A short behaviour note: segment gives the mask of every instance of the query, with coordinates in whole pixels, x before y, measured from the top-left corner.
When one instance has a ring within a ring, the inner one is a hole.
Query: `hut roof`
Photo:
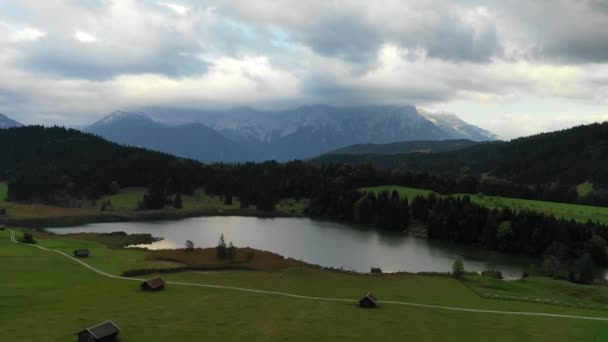
[[[377,303],[377,299],[371,292],[367,292],[366,296],[365,297],[369,299],[374,303]]]
[[[89,249],[77,249],[73,252],[77,255],[89,255]]]
[[[149,280],[144,281],[142,284],[142,286],[146,285],[150,288],[155,289],[163,287],[166,283],[165,282],[161,277],[157,277]]]
[[[78,333],[80,334],[86,331],[90,333],[94,338],[99,339],[116,334],[120,332],[120,328],[115,324],[109,320],[105,322],[86,329]]]

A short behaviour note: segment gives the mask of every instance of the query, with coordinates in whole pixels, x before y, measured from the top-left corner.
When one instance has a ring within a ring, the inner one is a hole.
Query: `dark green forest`
[[[363,155],[327,155],[311,161],[318,166],[326,163],[339,163],[353,165],[362,165],[371,164],[381,169],[407,171],[415,173],[427,172],[442,180],[433,190],[443,193],[459,192],[492,194],[513,197],[599,205],[608,205],[608,160],[608,123],[598,123],[549,133],[545,133],[513,140],[509,142],[499,142],[476,145],[455,151],[438,153],[417,153],[394,155],[367,154]],[[576,185],[590,181],[597,189],[585,198],[579,198],[576,192]]]

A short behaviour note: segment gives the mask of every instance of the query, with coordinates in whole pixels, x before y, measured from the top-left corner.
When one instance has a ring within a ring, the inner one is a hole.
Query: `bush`
[[[27,244],[35,243],[37,243],[36,242],[33,236],[30,232],[24,232],[22,240],[23,243],[29,243]]]
[[[456,259],[453,264],[452,269],[452,276],[457,279],[461,279],[465,272],[465,270],[464,265],[462,260],[460,259]]]
[[[542,263],[541,269],[544,274],[554,278],[558,277],[560,269],[560,263],[558,259],[554,256],[550,255],[545,257]]]

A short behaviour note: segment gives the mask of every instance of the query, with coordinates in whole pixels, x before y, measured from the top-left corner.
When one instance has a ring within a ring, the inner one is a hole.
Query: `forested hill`
[[[558,183],[564,186],[573,186],[588,181],[592,182],[596,187],[608,188],[608,180],[605,176],[608,172],[608,122],[574,127],[574,128],[516,139],[506,143],[489,143],[472,146],[461,150],[439,153],[417,153],[387,156],[369,154],[361,156],[343,155],[333,155],[325,159],[329,162],[340,162],[353,164],[371,163],[379,167],[390,168],[400,168],[411,171],[422,170],[442,175],[459,176],[467,174],[478,176],[485,175],[505,179],[518,184],[539,184]]]
[[[66,197],[79,198],[94,198],[107,192],[110,184],[115,181],[124,186],[146,186],[155,180],[171,178],[175,183],[176,188],[190,188],[188,182],[197,180],[192,175],[202,166],[197,162],[181,159],[165,154],[138,148],[125,147],[109,142],[98,137],[75,130],[55,127],[29,126],[0,130],[0,179],[9,181],[9,191],[8,195],[11,200],[29,200],[45,202],[57,202]]]
[[[176,193],[191,194],[198,188],[204,188],[208,193],[238,196],[243,203],[272,208],[278,199],[284,197],[308,198],[311,194],[313,187],[323,183],[318,169],[300,162],[279,163],[275,162],[236,164],[204,164],[197,161],[175,157],[164,153],[112,143],[94,135],[71,129],[55,127],[30,126],[0,130],[0,181],[8,181],[8,200],[66,205],[72,199],[95,199],[104,194],[110,193],[117,187],[147,187],[149,196],[160,200],[148,209],[162,208],[164,199]],[[334,174],[328,173],[328,178],[334,178]]]
[[[348,155],[377,154],[388,155],[401,154],[417,152],[424,153],[433,153],[453,151],[476,145],[481,143],[466,139],[456,139],[452,140],[429,140],[407,141],[383,144],[358,144],[345,147],[327,153],[318,158],[323,159],[325,155],[343,154]]]

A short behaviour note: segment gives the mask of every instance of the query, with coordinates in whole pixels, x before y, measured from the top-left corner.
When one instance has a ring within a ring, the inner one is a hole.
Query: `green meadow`
[[[19,203],[6,201],[7,187],[6,182],[0,182],[0,208],[5,208],[7,218],[47,218],[84,215],[93,216],[102,213],[101,208],[103,202],[111,201],[111,206],[106,209],[105,213],[120,213],[133,212],[137,210],[138,205],[147,190],[141,187],[122,188],[118,193],[103,196],[93,204],[89,201],[80,206],[66,207],[36,203]],[[165,207],[164,211],[175,211],[179,210],[190,211],[203,210],[228,211],[232,210],[236,211],[240,210],[240,202],[237,197],[233,197],[232,204],[226,205],[222,197],[208,194],[202,189],[198,189],[191,195],[182,195],[183,209],[176,209],[170,206]],[[276,208],[277,213],[289,215],[302,215],[308,206],[309,199],[302,199],[286,198],[278,201]],[[248,209],[255,210],[255,206]]]
[[[567,219],[573,219],[580,222],[587,222],[588,220],[601,223],[608,224],[608,207],[600,207],[542,201],[483,195],[479,194],[456,194],[456,196],[461,196],[468,195],[473,202],[485,207],[493,209],[503,209],[508,208],[516,211],[525,210],[530,210],[557,217]],[[428,196],[432,191],[424,189],[419,189],[390,185],[382,186],[364,188],[361,190],[377,193],[384,191],[390,191],[397,190],[401,196],[405,196],[410,200],[419,195]]]
[[[365,341],[373,340],[464,341],[601,341],[608,338],[608,322],[554,317],[521,316],[459,311],[383,303],[376,309],[359,309],[355,302],[334,302],[213,288],[169,284],[166,290],[156,293],[141,292],[137,281],[104,277],[59,254],[9,242],[9,231],[0,231],[0,267],[2,274],[0,285],[0,341],[75,341],[74,333],[85,327],[110,319],[121,327],[120,341],[157,341],[208,340],[293,341],[342,340]],[[222,285],[314,296],[355,299],[371,289],[379,299],[475,309],[579,315],[608,318],[608,311],[585,309],[520,301],[487,299],[479,296],[470,283],[479,284],[475,278],[463,282],[444,276],[403,275],[386,275],[372,276],[322,271],[303,266],[274,272],[193,272],[162,275],[169,281]],[[92,255],[85,262],[116,275],[132,268],[157,266],[155,261],[146,261],[147,250],[114,250],[92,241],[39,238],[38,245],[71,253],[74,248],[89,247]],[[535,281],[529,287],[538,290]]]

